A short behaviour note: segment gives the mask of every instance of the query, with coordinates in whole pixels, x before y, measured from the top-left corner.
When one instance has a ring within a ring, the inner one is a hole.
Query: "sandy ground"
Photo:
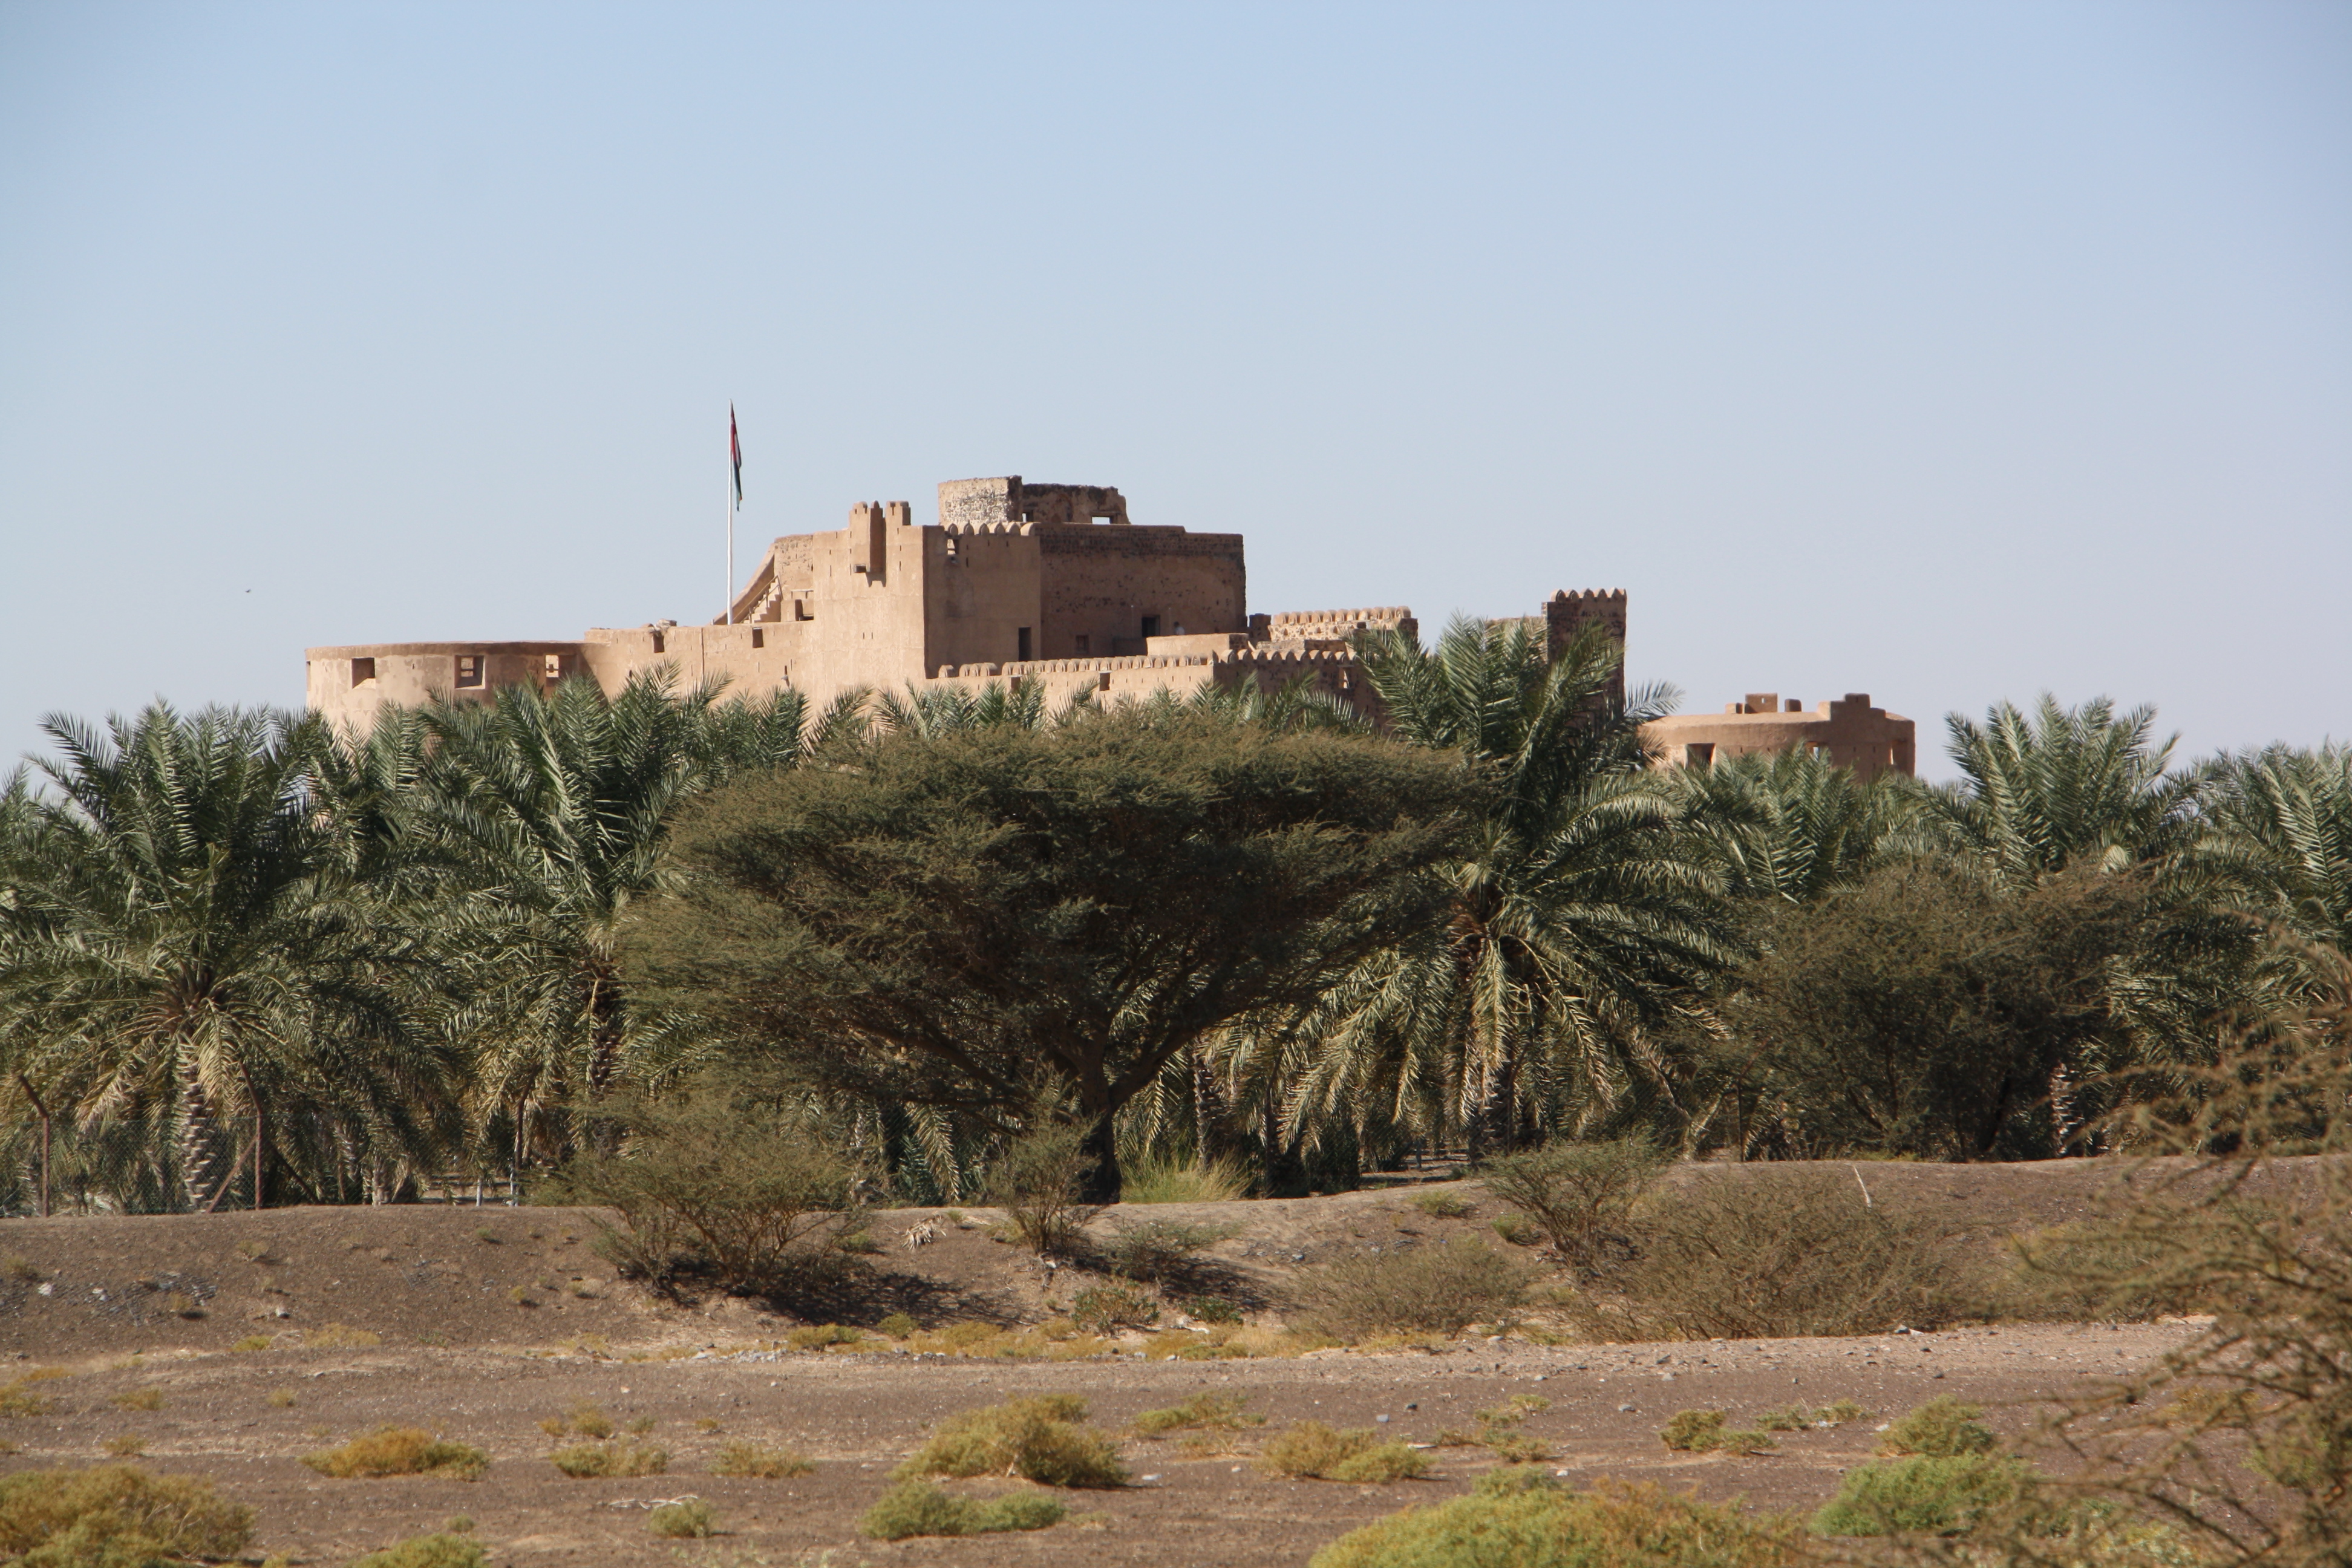
[[[2145,1362],[2196,1331],[2182,1324],[1969,1328],[1859,1339],[1548,1347],[1476,1340],[1434,1352],[1317,1352],[1302,1357],[1206,1363],[1112,1358],[1051,1363],[763,1349],[793,1323],[734,1301],[692,1309],[648,1303],[590,1250],[594,1217],[574,1210],[405,1208],[0,1223],[0,1378],[47,1364],[73,1374],[30,1386],[50,1411],[0,1420],[5,1469],[99,1461],[110,1439],[136,1438],[152,1468],[204,1475],[260,1512],[256,1551],[334,1563],[467,1514],[499,1563],[1039,1563],[1297,1564],[1338,1533],[1401,1507],[1457,1495],[1494,1458],[1482,1448],[1439,1447],[1433,1479],[1375,1488],[1271,1479],[1252,1462],[1260,1432],[1244,1433],[1232,1452],[1188,1452],[1181,1439],[1123,1438],[1136,1485],[1071,1496],[1073,1521],[1036,1533],[882,1545],[858,1537],[855,1521],[931,1422],[949,1413],[1027,1392],[1077,1394],[1107,1431],[1205,1389],[1244,1395],[1269,1427],[1308,1417],[1427,1441],[1516,1394],[1550,1401],[1523,1426],[1570,1475],[1645,1477],[1767,1508],[1811,1507],[1870,1450],[1878,1424],[1942,1393],[1988,1404],[1994,1426],[2022,1430],[2038,1405]],[[874,1290],[857,1310],[907,1307],[929,1323],[964,1316],[1019,1322],[1076,1287],[1068,1277],[989,1238],[984,1213],[918,1249],[903,1239],[928,1212],[877,1215]],[[1234,1296],[1274,1299],[1289,1270],[1347,1247],[1437,1238],[1491,1218],[1487,1203],[1458,1220],[1433,1220],[1395,1192],[1200,1207],[1199,1215],[1240,1226],[1216,1264]],[[2052,1223],[2076,1214],[2107,1175],[2087,1161],[2044,1167],[1863,1166],[1881,1192],[1903,1184],[2001,1229]],[[384,1423],[419,1426],[485,1447],[496,1461],[484,1481],[321,1479],[299,1457]],[[541,1422],[584,1400],[623,1423],[644,1418],[672,1459],[665,1475],[627,1480],[567,1480],[549,1464]],[[1737,1426],[1768,1410],[1843,1399],[1873,1413],[1842,1427],[1784,1436],[1779,1454],[1740,1458],[1674,1454],[1655,1436],[1676,1409],[1721,1407]],[[773,1481],[717,1479],[707,1472],[720,1444],[740,1438],[798,1446],[818,1462],[813,1476]],[[658,1542],[646,1531],[646,1506],[691,1493],[716,1506],[724,1535],[701,1543]],[[332,1322],[382,1336],[364,1349],[302,1348],[296,1341]],[[150,1388],[160,1408],[123,1407],[117,1397]]]

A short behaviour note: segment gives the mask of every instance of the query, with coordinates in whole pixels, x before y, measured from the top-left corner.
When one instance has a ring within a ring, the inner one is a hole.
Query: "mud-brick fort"
[[[1248,611],[1243,537],[1134,523],[1117,488],[1026,483],[1017,476],[940,483],[936,523],[918,524],[906,501],[855,505],[843,530],[774,539],[728,616],[705,626],[660,621],[625,629],[592,628],[577,642],[394,643],[307,649],[307,702],[340,728],[364,732],[382,706],[483,699],[507,686],[545,687],[583,674],[616,694],[634,674],[668,665],[687,682],[721,681],[737,693],[793,687],[820,705],[851,688],[895,690],[1037,683],[1051,708],[1086,691],[1100,702],[1252,681],[1268,689],[1303,678],[1361,712],[1377,711],[1349,640],[1364,629],[1419,630],[1404,606],[1265,615]],[[1651,727],[1661,764],[1703,764],[1717,757],[1810,745],[1863,774],[1913,768],[1913,723],[1853,695],[1804,714],[1770,695],[1752,695],[1722,715],[1675,716]],[[1548,646],[1555,651],[1596,622],[1624,641],[1627,601],[1623,591],[1561,593],[1541,606]]]

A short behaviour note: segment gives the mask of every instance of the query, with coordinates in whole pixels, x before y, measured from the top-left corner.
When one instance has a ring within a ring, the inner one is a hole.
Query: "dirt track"
[[[1050,1363],[756,1349],[790,1325],[734,1302],[697,1312],[647,1306],[588,1251],[589,1220],[576,1211],[393,1209],[0,1224],[0,1356],[74,1368],[74,1375],[34,1385],[54,1411],[0,1422],[9,1468],[99,1460],[109,1438],[139,1437],[153,1468],[206,1475],[261,1512],[257,1550],[331,1563],[468,1514],[499,1563],[821,1562],[1067,1563],[1295,1564],[1342,1531],[1401,1506],[1454,1495],[1493,1458],[1481,1448],[1440,1447],[1433,1479],[1379,1488],[1271,1479],[1239,1454],[1186,1455],[1179,1440],[1125,1442],[1137,1486],[1073,1497],[1074,1521],[1037,1534],[879,1544],[857,1537],[854,1521],[929,1422],[956,1410],[1034,1390],[1080,1394],[1108,1430],[1205,1388],[1242,1394],[1276,1426],[1308,1417],[1428,1441],[1515,1393],[1552,1402],[1524,1425],[1570,1474],[1643,1475],[1771,1508],[1811,1506],[1870,1447],[1877,1422],[1945,1392],[1998,1405],[1995,1425],[2023,1427],[2033,1403],[2140,1363],[2194,1331],[2183,1325],[1971,1329],[1865,1339],[1566,1347],[1475,1342],[1436,1353],[1338,1352],[1228,1362],[1103,1359]],[[1270,1289],[1300,1256],[1478,1226],[1486,1213],[1434,1222],[1390,1192],[1214,1207],[1247,1226],[1221,1251],[1239,1290]],[[1003,1321],[1029,1316],[1067,1284],[975,1227],[910,1250],[900,1237],[922,1215],[877,1216],[880,1274],[894,1300]],[[2049,1223],[2076,1211],[2105,1173],[2080,1161],[2063,1167],[1863,1167],[1881,1191],[1906,1184],[2005,1226]],[[323,1480],[298,1456],[384,1423],[415,1424],[484,1446],[496,1460],[484,1482]],[[586,1400],[621,1422],[647,1417],[672,1459],[667,1475],[633,1480],[566,1480],[548,1462],[539,1422]],[[1786,1405],[1843,1399],[1871,1410],[1868,1421],[1784,1436],[1780,1454],[1741,1458],[1669,1453],[1654,1434],[1675,1409],[1713,1405],[1741,1420]],[[719,1444],[744,1437],[802,1447],[819,1468],[793,1481],[718,1480],[706,1472]],[[639,1504],[691,1492],[712,1501],[726,1536],[681,1545],[648,1536]],[[303,1349],[286,1342],[333,1321],[383,1336],[370,1349]],[[160,1409],[120,1408],[118,1394],[158,1389]],[[251,1334],[282,1341],[268,1351],[229,1351]]]

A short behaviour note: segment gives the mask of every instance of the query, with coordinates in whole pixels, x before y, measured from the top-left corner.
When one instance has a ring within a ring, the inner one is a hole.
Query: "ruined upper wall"
[[[1723,712],[1674,715],[1644,724],[1643,733],[1658,766],[1709,766],[1715,761],[1742,755],[1804,748],[1823,753],[1836,765],[1850,768],[1863,783],[1887,770],[1912,775],[1916,767],[1916,726],[1912,720],[1872,705],[1868,693],[1850,693],[1806,710],[1795,698],[1782,704],[1777,693],[1759,692],[1727,705]]]
[[[1129,523],[1125,500],[1116,488],[1025,482],[1019,475],[941,482],[938,487],[940,523],[943,526],[975,526],[1011,522],[1085,524],[1098,521],[1113,524]]]

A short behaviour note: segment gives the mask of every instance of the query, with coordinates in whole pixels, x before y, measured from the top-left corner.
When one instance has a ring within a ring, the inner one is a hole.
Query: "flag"
[[[742,499],[741,478],[742,460],[737,426],[735,412],[730,402],[730,439],[734,496],[735,502],[739,507]]]

